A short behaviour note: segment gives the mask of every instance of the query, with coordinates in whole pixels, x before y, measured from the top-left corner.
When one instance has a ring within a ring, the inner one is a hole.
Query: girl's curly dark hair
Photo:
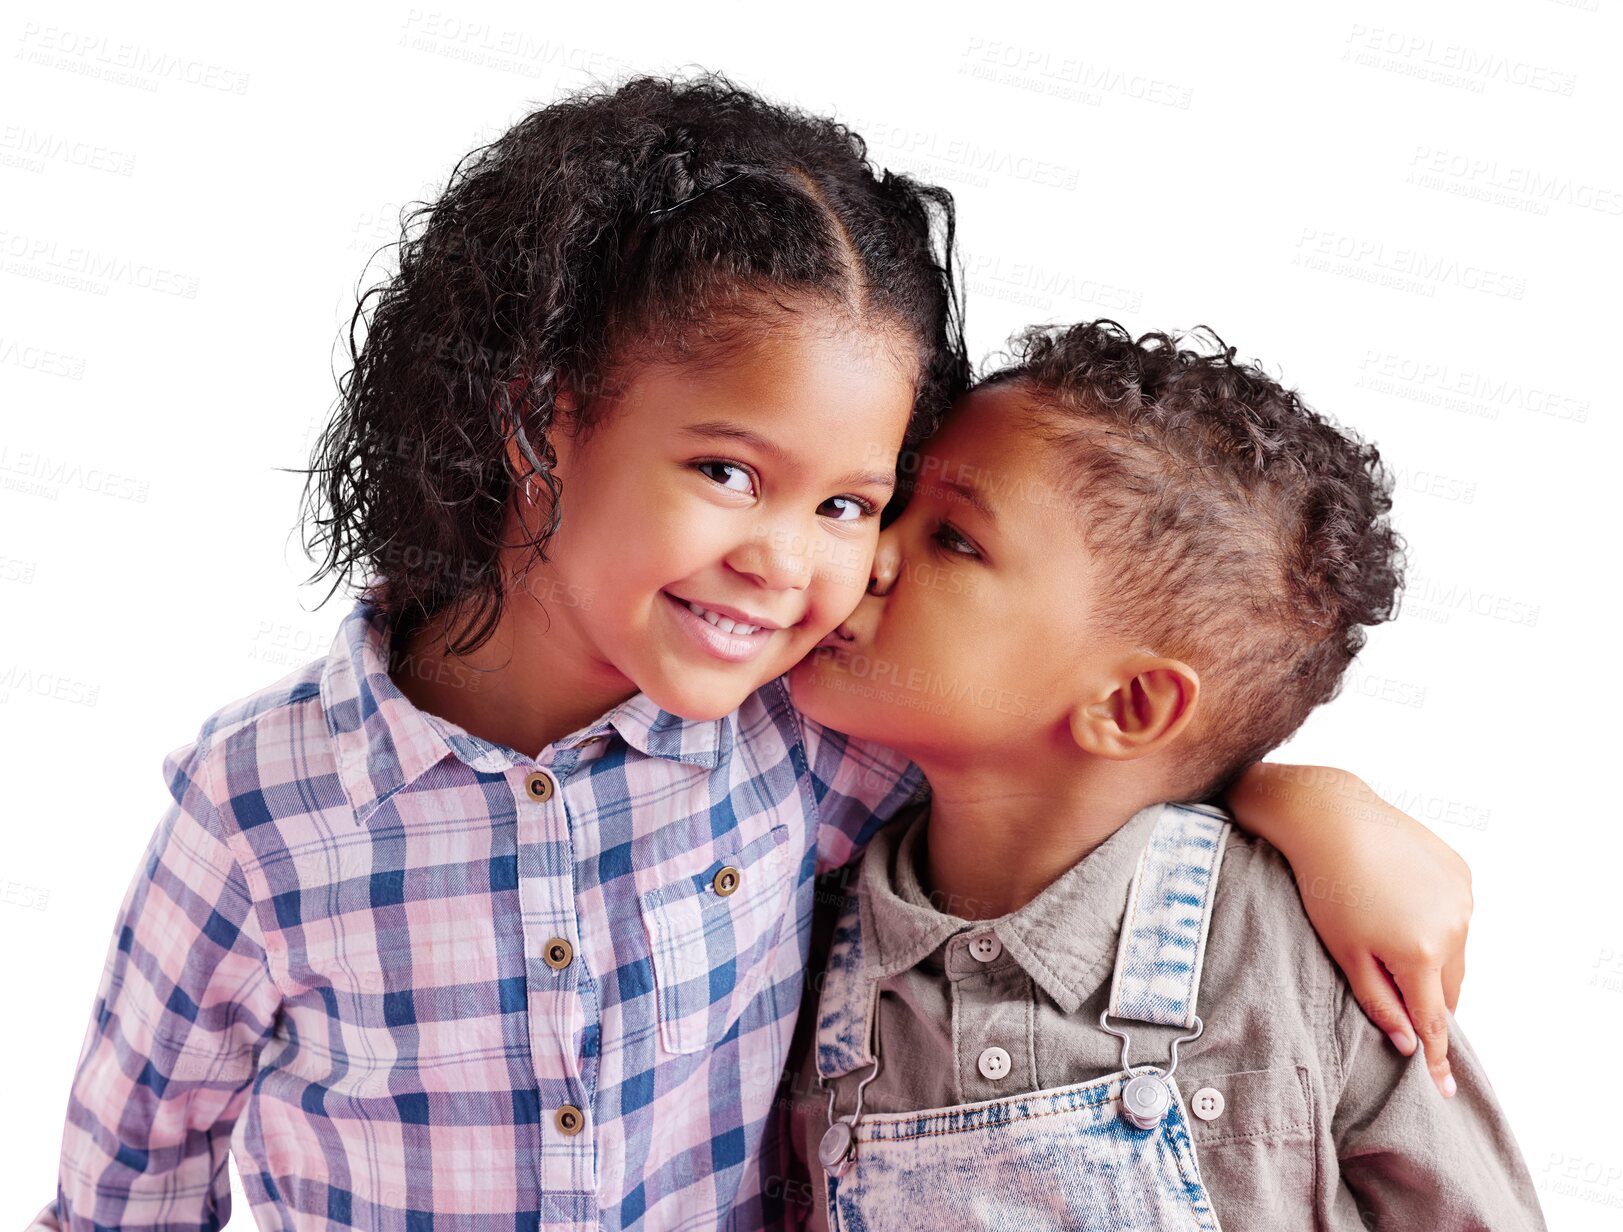
[[[1093,617],[1161,652],[1183,658],[1201,673],[1203,698],[1188,768],[1195,798],[1217,791],[1296,730],[1314,707],[1335,697],[1346,669],[1367,641],[1364,628],[1395,617],[1402,586],[1403,542],[1389,523],[1392,480],[1375,446],[1317,413],[1258,367],[1235,361],[1235,350],[1204,325],[1189,334],[1207,350],[1182,348],[1181,338],[1155,331],[1134,340],[1118,322],[1102,320],[1068,327],[1035,327],[1016,337],[1012,364],[987,375],[982,385],[1017,380],[1033,391],[1032,430],[1059,450],[1066,506],[1077,510],[1084,540],[1112,575],[1106,606]]]
[[[954,205],[949,191],[871,167],[862,138],[835,121],[767,102],[715,73],[689,81],[640,76],[615,88],[593,87],[535,111],[459,162],[440,197],[403,218],[397,275],[360,296],[348,330],[352,369],[340,381],[336,411],[315,445],[301,513],[308,553],[326,552],[316,578],[376,577],[397,638],[445,608],[468,615],[463,639],[447,641],[452,654],[463,654],[488,640],[502,614],[505,587],[498,563],[507,500],[514,485],[533,475],[544,514],[542,532],[524,543],[542,561],[562,514],[549,434],[560,385],[580,392],[580,430],[589,431],[612,407],[616,376],[632,360],[662,357],[707,363],[805,302],[838,308],[917,354],[916,400],[907,446],[927,436],[969,377],[954,251]],[[505,446],[514,437],[529,470],[513,475]]]

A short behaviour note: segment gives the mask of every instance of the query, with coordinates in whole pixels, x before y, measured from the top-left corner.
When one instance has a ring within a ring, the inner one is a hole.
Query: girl
[[[405,1228],[752,1226],[760,1208],[741,1181],[763,1138],[805,978],[813,873],[847,863],[921,786],[916,765],[797,718],[780,678],[860,601],[902,451],[924,439],[968,375],[952,262],[953,208],[947,192],[869,169],[861,140],[834,123],[773,106],[714,77],[683,84],[644,78],[540,109],[458,168],[376,302],[312,474],[314,540],[336,585],[358,571],[369,583],[326,657],[221,710],[164,763],[174,800],[124,901],[71,1093],[58,1194],[39,1226],[218,1226],[229,1215],[228,1148],[261,1226]],[[1308,880],[1378,882],[1405,913],[1371,920],[1329,898],[1308,900],[1317,925],[1381,1022],[1415,1047],[1382,958],[1425,1028],[1457,986],[1469,887],[1461,862],[1417,824],[1360,799],[1357,781],[1274,766],[1253,773],[1227,801],[1242,823],[1278,844]],[[1330,812],[1333,825],[1292,829],[1290,819]],[[1370,806],[1403,828],[1367,826]]]

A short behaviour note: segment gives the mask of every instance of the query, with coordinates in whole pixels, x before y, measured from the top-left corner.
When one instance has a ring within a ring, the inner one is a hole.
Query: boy
[[[1288,1228],[1519,1229],[1544,1227],[1529,1174],[1471,1047],[1450,1025],[1457,1099],[1439,1100],[1420,1060],[1388,1050],[1308,925],[1288,865],[1268,843],[1237,831],[1206,801],[1293,732],[1336,689],[1368,626],[1392,615],[1402,560],[1378,453],[1330,425],[1258,370],[1151,333],[1136,342],[1110,321],[1024,335],[1019,364],[996,373],[962,401],[927,447],[909,508],[883,535],[863,605],[789,679],[796,706],[821,723],[893,746],[925,770],[929,801],[875,837],[820,924],[833,927],[818,1003],[808,998],[792,1055],[788,1221],[823,1228]],[[1383,909],[1364,886],[1327,889]]]

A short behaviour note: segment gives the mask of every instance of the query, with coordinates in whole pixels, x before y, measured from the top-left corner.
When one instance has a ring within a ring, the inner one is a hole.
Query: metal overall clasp
[[[842,1177],[855,1161],[856,1141],[855,1132],[862,1113],[863,1092],[866,1085],[877,1075],[880,1062],[876,1055],[871,1072],[857,1086],[855,1110],[848,1118],[835,1118],[834,1111],[836,1091],[829,1086],[828,1127],[819,1142],[818,1151],[819,1162],[825,1171],[837,1177]]]
[[[1121,1070],[1129,1076],[1120,1096],[1120,1112],[1123,1119],[1138,1129],[1149,1130],[1158,1126],[1173,1103],[1170,1080],[1178,1065],[1177,1044],[1197,1039],[1203,1031],[1203,1021],[1196,1015],[1194,1033],[1176,1038],[1171,1043],[1171,1065],[1164,1074],[1132,1074],[1128,1056],[1131,1039],[1126,1031],[1114,1028],[1108,1023],[1109,1008],[1100,1014],[1100,1024],[1103,1029],[1121,1040]]]

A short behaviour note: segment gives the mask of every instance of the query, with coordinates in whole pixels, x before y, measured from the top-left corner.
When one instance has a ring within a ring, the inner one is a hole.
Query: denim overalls
[[[1217,1231],[1220,1227],[1199,1174],[1181,1094],[1176,1086],[1177,1043],[1200,1035],[1196,999],[1216,882],[1229,825],[1221,811],[1202,805],[1157,805],[1160,812],[1130,887],[1103,1029],[1122,1040],[1122,1072],[1086,1082],[980,1102],[906,1113],[863,1113],[860,1089],[877,1074],[880,1061],[872,1046],[878,983],[863,975],[861,921],[857,894],[849,894],[832,940],[818,1012],[816,1059],[821,1083],[862,1070],[854,1098],[842,1083],[844,1112],[837,1116],[830,1088],[830,1124],[817,1150],[825,1172],[829,1227],[837,1232],[932,1232],[944,1228],[1015,1232],[1074,1227],[1106,1232]],[[1128,1034],[1111,1026],[1112,1020],[1133,1020],[1189,1030],[1171,1043],[1168,1068],[1147,1065],[1144,1044],[1130,1066]],[[995,1077],[997,1048],[981,1054],[982,1072]]]

